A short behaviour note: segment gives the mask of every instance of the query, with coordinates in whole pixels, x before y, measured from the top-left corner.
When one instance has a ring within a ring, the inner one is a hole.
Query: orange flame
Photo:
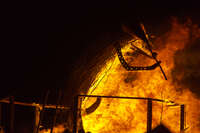
[[[200,100],[190,90],[190,88],[180,86],[173,81],[171,73],[175,65],[174,56],[176,52],[185,48],[185,46],[194,40],[200,37],[200,28],[195,25],[190,26],[192,23],[180,24],[175,18],[172,23],[172,28],[168,32],[156,39],[154,43],[160,45],[160,49],[154,50],[159,53],[158,57],[162,62],[161,64],[169,80],[165,81],[159,69],[153,70],[154,71],[130,72],[126,71],[121,65],[118,59],[117,55],[115,55],[114,59],[108,61],[96,77],[96,81],[90,86],[88,93],[90,95],[123,96],[145,97],[161,99],[173,101],[177,103],[186,105],[186,123],[185,127],[188,128],[185,132],[190,133],[195,133],[200,132],[200,117],[200,111],[198,108],[200,105]],[[146,132],[146,101],[140,100],[136,100],[102,99],[99,107],[95,111],[90,114],[87,114],[83,111],[94,102],[95,98],[86,98],[82,103],[82,114],[83,126],[86,132],[89,131],[93,133],[108,133],[112,132],[125,133],[129,132],[142,133]],[[180,132],[180,109],[176,106],[173,107],[169,106],[165,103],[161,104],[162,103],[153,102],[153,127],[156,127],[159,123],[163,123],[166,126],[173,132]],[[142,64],[151,64],[154,62],[140,56],[131,62],[131,57],[125,57],[126,60],[131,63]],[[130,44],[127,44],[122,50],[123,53],[130,51]],[[181,74],[176,76],[178,78],[185,75]],[[182,87],[182,92],[176,89]]]

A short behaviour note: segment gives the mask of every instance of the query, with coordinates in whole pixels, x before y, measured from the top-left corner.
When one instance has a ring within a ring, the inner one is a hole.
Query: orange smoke
[[[200,99],[188,88],[177,84],[173,79],[172,71],[175,66],[174,56],[176,52],[182,50],[200,37],[200,28],[189,21],[183,24],[179,23],[177,19],[173,19],[171,25],[171,29],[166,33],[157,38],[157,39],[152,43],[158,45],[153,47],[158,54],[158,59],[162,61],[161,64],[169,80],[165,81],[162,74],[158,68],[151,71],[141,71],[139,72],[135,71],[129,72],[124,69],[120,63],[116,54],[114,58],[108,61],[96,77],[96,79],[89,89],[88,94],[93,95],[120,96],[139,97],[144,97],[161,99],[173,101],[176,103],[186,105],[186,123],[185,128],[187,128],[185,132],[190,133],[196,133],[200,132],[200,111],[198,108],[200,105]],[[146,113],[147,109],[146,105],[146,101],[141,100],[109,99],[101,99],[101,102],[98,108],[90,114],[86,114],[84,110],[94,103],[96,99],[94,98],[85,98],[82,102],[82,114],[83,126],[86,132],[89,131],[93,133],[108,133],[112,132],[125,133],[129,132],[142,133],[146,132]],[[179,106],[170,106],[166,103],[161,103],[153,102],[153,127],[155,127],[162,122],[166,126],[173,132],[180,132],[180,110]],[[127,56],[126,52],[133,52],[130,48],[131,44],[126,44],[122,51],[127,62],[132,65],[147,65],[155,62],[141,55],[135,57]],[[177,79],[183,78],[184,73],[177,75]]]

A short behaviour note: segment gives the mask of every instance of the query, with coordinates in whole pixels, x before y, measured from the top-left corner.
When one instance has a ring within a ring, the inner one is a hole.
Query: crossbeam
[[[13,103],[16,105],[28,106],[37,107],[41,109],[42,108],[42,104],[36,103],[29,103],[16,101]],[[49,104],[50,105],[45,105],[45,109],[48,109],[46,108],[51,109],[56,109],[56,106],[57,105],[53,105]],[[58,106],[57,108],[60,109],[64,110],[68,110],[72,108],[65,106]],[[6,103],[10,104],[10,100],[4,99],[2,100],[0,100],[0,103]]]

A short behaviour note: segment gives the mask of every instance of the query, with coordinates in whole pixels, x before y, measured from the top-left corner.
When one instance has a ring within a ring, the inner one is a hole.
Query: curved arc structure
[[[152,70],[156,68],[158,65],[159,67],[160,62],[158,62],[150,66],[143,66],[145,67],[141,66],[131,66],[127,63],[122,54],[120,45],[118,42],[116,45],[115,43],[115,48],[120,62],[124,68],[128,71],[132,71],[145,70]]]

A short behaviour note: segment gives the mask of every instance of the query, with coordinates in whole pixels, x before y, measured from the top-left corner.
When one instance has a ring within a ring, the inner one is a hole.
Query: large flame
[[[180,86],[173,81],[171,72],[175,65],[174,55],[178,51],[183,49],[193,40],[199,38],[200,30],[197,26],[192,26],[188,27],[188,25],[179,23],[174,19],[172,23],[172,28],[166,33],[158,38],[153,42],[159,46],[155,51],[159,53],[158,57],[162,62],[161,64],[168,78],[167,82],[158,68],[152,71],[130,72],[126,71],[120,63],[116,54],[113,60],[109,60],[98,74],[95,81],[90,88],[88,94],[91,95],[122,96],[137,97],[145,97],[161,99],[173,101],[179,104],[186,104],[186,123],[185,128],[189,128],[184,132],[193,133],[200,132],[200,111],[198,108],[200,105],[200,99],[197,98],[195,94],[190,91],[190,88]],[[143,100],[107,99],[101,99],[101,102],[98,108],[93,112],[89,114],[85,114],[84,110],[95,102],[96,98],[86,98],[82,103],[82,120],[84,129],[93,133],[108,133],[112,132],[125,133],[129,132],[142,133],[146,132],[146,122],[147,102]],[[162,123],[174,132],[180,132],[180,106],[169,106],[165,103],[153,102],[153,128],[159,124]],[[150,61],[145,57],[139,56],[131,62],[132,57],[124,56],[129,63],[138,64],[151,64],[155,61]],[[128,44],[122,49],[122,53],[130,52],[130,44]],[[192,39],[191,38],[191,32],[193,32]],[[181,91],[177,89],[181,87]],[[185,76],[180,74],[179,76]]]

